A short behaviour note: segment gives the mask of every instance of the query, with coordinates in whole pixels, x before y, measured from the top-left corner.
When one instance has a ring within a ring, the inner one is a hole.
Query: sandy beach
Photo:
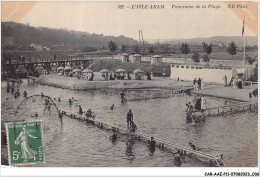
[[[35,80],[36,82],[41,84],[43,85],[47,85],[60,88],[78,90],[83,90],[104,89],[126,89],[124,88],[132,89],[153,88],[169,89],[174,90],[185,89],[189,89],[193,87],[191,82],[187,82],[183,81],[182,82],[178,82],[175,80],[169,78],[155,77],[151,79],[153,80],[110,80],[106,81],[100,79],[92,81],[88,81],[87,79],[80,79],[80,80],[75,77],[69,77],[59,76],[56,74],[51,74],[47,75],[43,75]]]

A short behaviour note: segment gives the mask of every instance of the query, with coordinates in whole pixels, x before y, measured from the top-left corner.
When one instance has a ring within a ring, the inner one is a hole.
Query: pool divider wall
[[[231,105],[216,107],[205,109],[203,112],[199,111],[195,111],[195,115],[195,118],[204,117],[213,117],[222,116],[231,115],[239,113],[241,113],[249,111],[258,111],[258,103],[243,103],[241,104]],[[200,113],[202,114],[198,115],[196,113]]]
[[[63,114],[66,115],[71,118],[76,119],[87,122],[87,123],[98,127],[104,130],[113,131],[111,130],[116,129],[119,134],[124,135],[131,133],[131,136],[133,136],[138,140],[145,142],[147,142],[152,137],[145,134],[137,132],[136,133],[132,132],[129,132],[129,130],[121,127],[119,128],[118,126],[109,124],[109,123],[104,122],[95,120],[91,118],[87,118],[81,115],[75,115],[75,114],[64,111],[59,111]],[[211,161],[215,162],[216,167],[217,166],[224,166],[224,161],[223,163],[222,155],[212,155],[208,154],[178,145],[165,141],[155,137],[155,141],[157,142],[156,146],[160,148],[162,150],[167,150],[171,152],[174,150],[180,150],[182,153],[184,155],[188,153],[194,154],[203,158],[209,159]]]

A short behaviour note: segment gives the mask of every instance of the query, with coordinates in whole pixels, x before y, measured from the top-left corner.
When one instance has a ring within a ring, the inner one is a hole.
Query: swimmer
[[[182,162],[182,158],[180,154],[180,153],[179,149],[176,154],[175,156],[174,154],[174,160],[176,165],[179,166],[180,166]]]
[[[20,96],[20,92],[18,88],[16,92],[17,96],[18,98]]]
[[[91,118],[90,117],[94,118],[93,113],[90,108],[86,113],[85,115],[87,118]]]
[[[125,96],[124,89],[120,94],[122,104],[124,102],[124,98]]]
[[[110,110],[112,110],[113,112],[114,107],[114,103],[110,108]]]
[[[199,151],[199,148],[190,142],[189,143],[189,144],[193,150]]]
[[[114,128],[112,130],[113,133],[110,137],[112,142],[115,142],[117,140],[118,136],[117,130]]]
[[[28,97],[27,96],[27,92],[25,90],[23,94],[24,98]]]
[[[137,129],[136,123],[135,125],[133,121],[131,121],[130,124],[130,131],[135,133],[135,132]]]

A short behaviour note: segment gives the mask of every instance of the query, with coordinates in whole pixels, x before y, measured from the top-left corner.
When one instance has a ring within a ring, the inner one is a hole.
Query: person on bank
[[[128,111],[130,112],[128,112],[126,117],[127,119],[127,127],[129,127],[130,122],[133,121],[133,114],[131,110]]]
[[[228,86],[227,85],[227,76],[225,75],[223,79],[224,81],[224,87]]]

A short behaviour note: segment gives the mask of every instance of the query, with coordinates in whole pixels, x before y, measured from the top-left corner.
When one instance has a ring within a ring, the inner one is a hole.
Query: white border
[[[188,167],[176,167],[158,168],[160,167],[152,168],[153,167],[147,168],[143,168],[139,167],[137,168],[133,167],[125,168],[120,167],[114,168],[90,168],[86,167],[78,168],[68,167],[70,168],[65,168],[35,167],[17,167],[1,166],[0,172],[1,176],[27,176],[25,177],[34,176],[204,176],[205,172],[213,172],[211,173],[220,172],[259,172],[259,165],[260,159],[258,158],[258,167],[253,168],[227,167],[221,168],[217,167],[209,168],[196,167],[192,168]],[[250,0],[254,2],[258,2],[258,18],[259,16],[259,0]],[[258,24],[258,45],[260,41],[259,32],[259,22]],[[126,1],[124,0],[105,0],[107,1]],[[205,0],[203,2],[209,2],[214,0]],[[259,44],[258,47],[258,58],[260,53],[259,48]],[[72,1],[70,0],[55,0],[58,1]],[[155,0],[158,1],[172,1],[170,0]],[[140,0],[126,0],[135,2]],[[258,123],[258,131],[260,128],[259,121]],[[105,1],[103,0],[92,0],[92,1]],[[242,1],[240,0],[228,0],[231,1]],[[224,2],[219,0],[215,0],[217,2]],[[259,158],[259,145],[258,147],[258,156]],[[19,0],[8,0],[11,1],[21,1]],[[153,1],[151,0],[141,0],[144,1]],[[185,1],[183,0],[173,0],[176,1]],[[259,139],[259,130],[258,132],[258,141]],[[258,71],[258,79],[260,75]],[[185,0],[188,1],[195,1],[193,0]],[[258,111],[258,118],[260,113]],[[36,0],[29,0],[32,1],[38,1]],[[50,0],[43,0],[46,1],[52,1]],[[257,69],[260,69],[259,65]],[[251,1],[249,0],[243,0],[246,1]],[[87,1],[91,1],[91,0],[86,0]],[[77,1],[83,1],[79,0]]]

